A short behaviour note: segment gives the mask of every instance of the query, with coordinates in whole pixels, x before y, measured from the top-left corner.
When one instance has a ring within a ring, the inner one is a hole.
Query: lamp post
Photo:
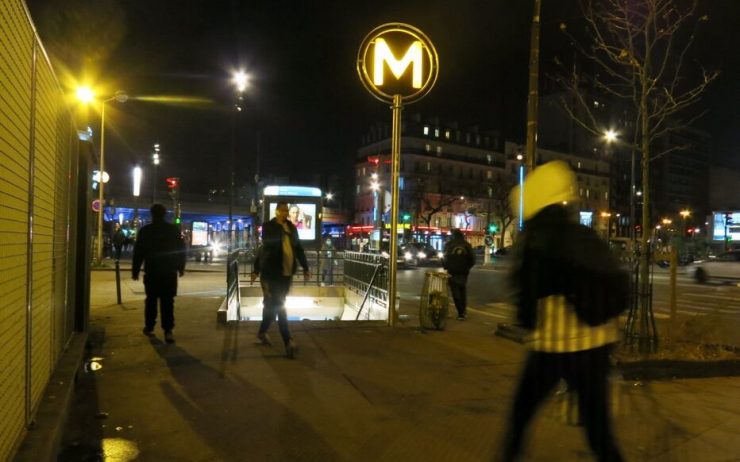
[[[687,220],[690,216],[691,215],[691,211],[687,209],[683,209],[679,213],[683,219],[682,233],[682,237],[685,237],[687,228]]]
[[[132,174],[133,184],[133,189],[132,193],[134,198],[134,205],[133,228],[134,232],[136,232],[138,228],[138,202],[140,194],[140,190],[142,175],[142,170],[140,166],[136,165],[133,170]]]
[[[610,237],[611,212],[602,212],[601,215],[602,219],[606,219],[606,229],[605,234],[607,242],[609,241]]]
[[[97,238],[96,261],[99,266],[102,262],[103,248],[102,238],[104,209],[104,183],[103,179],[105,175],[105,103],[115,100],[122,103],[128,101],[128,95],[123,91],[118,90],[113,96],[101,101],[101,134],[99,176],[100,174],[98,201],[99,201],[99,208],[97,220]],[[77,96],[80,101],[84,103],[91,103],[94,99],[94,93],[89,87],[80,87],[77,91]]]
[[[235,187],[235,174],[236,128],[239,116],[242,110],[243,98],[243,94],[247,87],[249,76],[242,70],[238,70],[232,76],[232,83],[234,84],[236,92],[236,100],[233,107],[232,124],[232,139],[229,163],[229,181],[228,220],[228,248],[230,252],[233,247],[233,235],[232,237],[233,221],[234,191]]]
[[[157,189],[158,176],[157,175],[158,166],[161,162],[160,151],[160,146],[157,142],[154,146],[154,151],[152,154],[152,162],[154,167],[153,184],[152,203],[156,203]]]

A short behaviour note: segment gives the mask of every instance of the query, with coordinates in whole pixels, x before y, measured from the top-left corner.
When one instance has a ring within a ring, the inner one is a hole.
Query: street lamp
[[[99,204],[97,238],[97,248],[96,257],[98,265],[102,263],[103,248],[102,235],[104,208],[104,181],[102,181],[105,174],[104,166],[105,156],[105,103],[115,100],[124,104],[128,99],[128,95],[123,91],[119,90],[112,96],[101,101],[101,132],[100,155],[100,163],[99,168],[101,179],[99,183],[99,194],[98,198]],[[80,87],[77,91],[77,96],[80,101],[84,103],[91,103],[94,99],[94,92],[88,87]]]
[[[687,220],[690,216],[691,215],[691,211],[687,209],[683,209],[679,213],[683,219],[683,224],[682,235],[685,236],[687,227],[686,224],[687,224]]]
[[[610,226],[611,228],[610,218],[612,214],[609,212],[601,212],[601,217],[606,220],[606,225],[607,223],[605,235],[606,233],[606,240],[609,241],[610,235]]]
[[[232,235],[233,219],[234,193],[235,185],[235,172],[236,130],[238,117],[242,110],[243,94],[247,87],[249,78],[248,74],[242,70],[238,70],[232,74],[232,79],[236,92],[236,101],[233,108],[232,123],[232,137],[229,168],[230,166],[229,181],[228,225],[228,246],[229,252],[233,247],[233,239]]]
[[[138,218],[138,202],[140,194],[140,189],[142,177],[142,170],[140,166],[136,165],[133,170],[132,174],[133,184],[133,189],[132,194],[134,197],[134,207],[133,228],[135,232],[137,230]]]

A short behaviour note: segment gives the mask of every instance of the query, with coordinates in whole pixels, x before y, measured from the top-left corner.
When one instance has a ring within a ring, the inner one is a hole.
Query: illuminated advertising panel
[[[289,209],[288,218],[296,227],[301,241],[312,241],[317,239],[317,226],[316,203],[290,202],[288,205]],[[269,215],[271,218],[275,216],[275,210],[278,202],[269,202]]]
[[[736,211],[730,212],[713,212],[713,234],[712,239],[717,240],[724,241],[727,235],[732,242],[740,242],[740,212]]]
[[[192,221],[191,246],[208,246],[208,223],[203,221]]]

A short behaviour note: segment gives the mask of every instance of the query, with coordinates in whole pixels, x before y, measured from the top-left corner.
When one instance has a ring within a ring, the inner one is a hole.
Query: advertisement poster
[[[204,246],[208,245],[208,223],[201,221],[193,221],[192,225],[191,242],[191,246]]]
[[[316,239],[316,204],[306,203],[288,203],[289,208],[288,219],[296,226],[300,240],[311,241]],[[270,219],[275,216],[276,203],[270,203],[269,207]]]

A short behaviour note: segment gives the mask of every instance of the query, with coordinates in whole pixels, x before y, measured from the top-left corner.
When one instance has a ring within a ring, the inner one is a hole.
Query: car
[[[410,243],[402,246],[401,248],[406,261],[415,266],[423,266],[427,265],[434,266],[442,266],[443,252],[439,251],[430,245],[425,243]]]
[[[694,278],[699,283],[705,283],[712,279],[729,280],[740,280],[740,251],[734,250],[720,254],[715,257],[710,257],[706,259],[697,261],[690,265],[687,273]]]
[[[403,252],[399,246],[397,249],[397,269],[407,269],[411,267],[410,263],[406,259]],[[388,259],[389,255],[387,250],[380,251],[380,255]]]
[[[493,253],[494,257],[504,257],[510,255],[512,250],[511,246],[506,246],[508,247],[503,247],[499,248]]]

